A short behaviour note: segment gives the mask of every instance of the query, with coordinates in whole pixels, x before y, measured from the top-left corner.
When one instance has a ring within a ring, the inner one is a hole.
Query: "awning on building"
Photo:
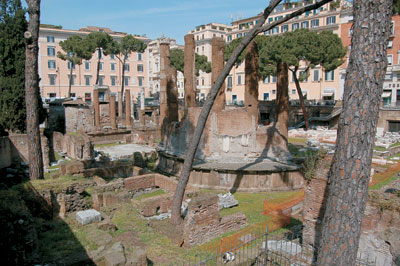
[[[391,93],[393,92],[383,92],[382,97],[383,98],[387,98],[391,97]]]
[[[325,92],[321,95],[323,96],[330,97],[334,95],[334,93],[332,92]]]

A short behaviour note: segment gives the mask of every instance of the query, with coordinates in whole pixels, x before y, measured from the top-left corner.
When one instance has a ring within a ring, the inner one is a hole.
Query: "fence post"
[[[268,226],[266,226],[265,237],[265,264],[263,265],[267,265],[268,263]]]

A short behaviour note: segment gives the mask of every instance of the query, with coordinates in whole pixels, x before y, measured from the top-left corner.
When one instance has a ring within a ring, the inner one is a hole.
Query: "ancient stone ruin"
[[[303,179],[296,165],[292,163],[287,144],[288,138],[287,133],[279,130],[279,121],[273,124],[265,126],[259,124],[258,91],[257,57],[253,43],[246,51],[246,84],[245,107],[229,108],[225,106],[225,98],[224,85],[219,92],[204,131],[195,159],[189,183],[199,187],[230,190],[235,191],[260,191],[287,190],[301,188]],[[160,160],[159,165],[160,170],[169,174],[180,175],[187,148],[201,111],[201,107],[195,107],[193,99],[195,94],[192,81],[194,77],[194,36],[189,34],[185,38],[185,99],[184,114],[178,122],[175,83],[169,81],[174,76],[169,65],[169,49],[167,45],[163,45],[160,51],[161,55],[162,84],[161,93],[160,121],[162,121],[162,141],[159,147]],[[223,57],[224,41],[220,38],[214,38],[212,44],[212,81],[216,80],[224,65]]]

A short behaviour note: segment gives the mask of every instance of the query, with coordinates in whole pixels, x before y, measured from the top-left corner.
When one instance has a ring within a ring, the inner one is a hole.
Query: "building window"
[[[99,67],[99,71],[103,71],[103,67],[104,63],[102,62],[100,62]]]
[[[276,83],[277,78],[275,77],[277,76],[272,76],[272,82],[275,83]]]
[[[144,77],[139,76],[138,79],[138,86],[143,86],[143,83]]]
[[[55,47],[53,46],[48,46],[47,49],[47,55],[50,56],[55,56]]]
[[[269,99],[269,93],[263,93],[263,99],[264,101],[268,101]]]
[[[228,35],[227,39],[229,42],[232,41],[232,35]]]
[[[296,94],[296,90],[294,89],[292,89],[292,94]]]
[[[47,36],[47,42],[50,43],[54,43],[54,36]]]
[[[393,42],[394,41],[390,40],[389,39],[387,48],[389,48],[389,49],[393,47]]]
[[[238,33],[237,35],[237,39],[238,38],[242,37],[242,33]]]
[[[85,93],[85,101],[88,102],[89,101],[90,103],[91,99],[91,93]]]
[[[55,85],[56,81],[56,75],[54,74],[50,74],[48,75],[49,77],[49,84],[51,85]]]
[[[75,65],[73,64],[71,63],[73,62],[68,61],[68,69],[71,69],[72,66],[72,69],[75,69]]]
[[[71,85],[76,85],[74,84],[75,82],[75,77],[73,74],[72,76],[68,75],[68,79],[70,80]]]
[[[204,39],[204,34],[202,34],[202,39]]]
[[[204,46],[202,46],[202,52],[204,52]]]
[[[334,16],[329,16],[331,17],[327,17],[326,22],[327,25],[331,25],[336,23],[336,17]]]
[[[387,55],[387,62],[389,63],[387,63],[390,67],[393,63],[393,55]]]
[[[142,53],[138,53],[138,61],[142,61]]]
[[[287,32],[289,30],[289,26],[287,25],[283,25],[281,28],[282,33]]]
[[[390,25],[390,27],[391,35],[394,36],[394,22],[392,21]]]
[[[90,70],[90,61],[86,61],[85,64],[85,70]]]
[[[385,80],[388,81],[392,81],[393,80],[393,76],[391,72],[390,74],[385,74]]]
[[[333,81],[334,79],[334,70],[326,72],[325,73],[325,80],[328,81]]]
[[[55,93],[48,93],[48,97],[51,98],[55,98],[57,94]]]
[[[292,26],[292,31],[299,29],[299,23],[293,23]]]
[[[269,76],[265,77],[265,78],[263,82],[266,83],[270,83],[270,76]]]
[[[70,96],[74,98],[76,97],[76,93],[70,93]]]
[[[98,85],[103,86],[104,84],[104,76],[99,76]]]
[[[276,90],[274,90],[276,89],[272,90],[272,94],[275,95],[276,94]]]
[[[116,63],[111,63],[110,65],[111,71],[115,71],[116,69]]]
[[[305,21],[301,23],[301,28],[309,28],[309,21]]]
[[[273,29],[272,27],[272,34],[278,34],[279,32],[279,28],[278,27],[274,27]]]
[[[232,95],[232,103],[235,104],[237,103],[237,95]]]
[[[48,68],[51,69],[55,69],[56,67],[56,61],[54,60],[48,60]]]
[[[319,74],[319,70],[317,69],[315,69],[313,73],[313,81],[316,82],[320,81]]]
[[[268,30],[264,32],[264,35],[270,35],[270,30]]]
[[[86,86],[90,86],[91,84],[91,76],[87,75],[85,75],[85,84]]]
[[[300,82],[307,82],[308,81],[308,77],[307,72],[303,71],[300,71],[300,76],[298,76],[304,79]]]
[[[114,60],[115,59],[115,55],[113,54],[111,54],[110,57],[110,59]]]
[[[129,76],[125,76],[124,78],[124,82],[125,84],[123,85],[128,86],[129,85],[129,81],[130,77]]]
[[[138,64],[137,67],[137,71],[139,72],[143,72],[143,65],[142,64]]]
[[[241,77],[242,79],[241,75],[238,75],[237,84],[240,85],[242,84],[242,80]]]
[[[125,71],[130,71],[130,66],[127,62],[124,66]]]
[[[232,88],[232,76],[228,76],[227,83],[227,88]]]
[[[202,86],[204,86],[205,82],[204,78],[202,78]]]

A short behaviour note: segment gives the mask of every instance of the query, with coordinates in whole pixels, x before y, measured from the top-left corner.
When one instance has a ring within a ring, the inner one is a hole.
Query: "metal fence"
[[[295,233],[273,234],[269,233],[267,228],[265,232],[251,233],[240,238],[229,246],[220,247],[216,249],[214,256],[206,257],[199,257],[185,262],[181,265],[206,266],[216,266],[220,265],[239,266],[243,266],[247,265],[256,266],[262,265],[267,266],[300,266],[315,265],[313,260],[315,252],[314,248],[308,245],[302,245],[301,233]],[[394,266],[393,262],[389,259],[378,263],[375,257],[370,257],[369,253],[367,254],[359,254],[357,259],[356,266],[376,266],[381,265]]]

